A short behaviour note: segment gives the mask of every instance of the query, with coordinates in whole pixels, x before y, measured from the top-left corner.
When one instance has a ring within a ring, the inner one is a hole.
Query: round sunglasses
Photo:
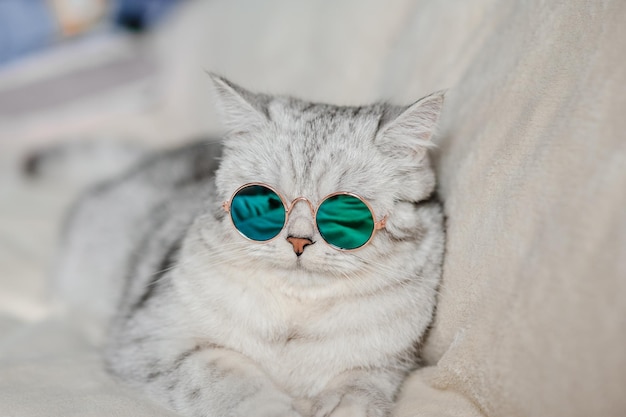
[[[229,201],[223,202],[223,209],[229,213],[233,225],[242,236],[250,240],[258,242],[267,242],[278,236],[285,226],[289,215],[296,203],[303,201],[307,203],[315,220],[316,226],[322,238],[333,248],[345,251],[360,249],[371,241],[376,231],[385,228],[387,216],[376,222],[371,206],[361,197],[353,193],[345,192],[337,192],[324,197],[316,208],[306,197],[297,197],[288,204],[281,194],[269,185],[262,183],[247,183],[238,188],[233,194]]]

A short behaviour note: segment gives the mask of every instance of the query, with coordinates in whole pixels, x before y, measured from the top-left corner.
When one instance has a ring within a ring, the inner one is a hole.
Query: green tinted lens
[[[366,204],[358,198],[350,195],[340,194],[328,198],[322,202],[318,209],[316,219],[317,225],[320,233],[326,242],[338,248],[348,250],[359,248],[369,241],[374,229],[374,220],[371,212]]]
[[[230,213],[234,225],[239,232],[246,237],[252,240],[259,241],[265,241],[273,238],[279,234],[284,225],[286,215],[284,206],[279,196],[273,191],[265,186],[257,185],[251,185],[241,189],[236,193],[231,202]]]

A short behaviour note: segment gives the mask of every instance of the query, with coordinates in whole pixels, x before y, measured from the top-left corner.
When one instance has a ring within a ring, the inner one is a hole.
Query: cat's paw
[[[278,392],[260,392],[241,401],[228,415],[228,417],[304,417],[294,408],[292,399],[288,395]]]
[[[314,399],[312,406],[312,417],[386,417],[389,415],[391,404],[380,397],[379,393],[367,393],[359,391],[356,392],[352,391],[344,392],[337,390],[331,390],[323,393]]]

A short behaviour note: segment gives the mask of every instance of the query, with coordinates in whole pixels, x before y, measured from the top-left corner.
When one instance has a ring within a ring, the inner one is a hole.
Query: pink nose
[[[298,257],[299,256],[303,253],[305,247],[314,243],[310,239],[306,238],[301,238],[290,236],[291,237],[287,237],[287,241],[292,244],[294,251]]]

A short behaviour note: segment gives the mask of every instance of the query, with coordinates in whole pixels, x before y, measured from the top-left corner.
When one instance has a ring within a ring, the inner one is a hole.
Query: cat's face
[[[234,228],[227,213],[222,214],[218,233],[225,255],[244,266],[275,271],[278,276],[295,277],[294,285],[315,286],[331,281],[370,275],[383,276],[390,266],[394,251],[403,250],[417,238],[420,230],[415,203],[428,197],[434,189],[435,179],[425,149],[441,108],[442,94],[433,95],[407,108],[398,108],[380,104],[362,107],[343,107],[308,103],[293,99],[254,95],[219,78],[215,80],[230,133],[226,137],[224,154],[216,179],[219,198],[225,202],[239,186],[253,182],[266,183],[281,193],[287,204],[299,197],[305,197],[315,208],[325,196],[337,192],[351,192],[359,195],[372,206],[376,222],[387,216],[386,227],[376,233],[370,243],[355,251],[340,251],[327,244],[320,235],[308,204],[302,200],[295,204],[282,231],[271,241],[260,243],[245,239]],[[309,239],[313,242],[298,256],[289,240],[290,236]]]

